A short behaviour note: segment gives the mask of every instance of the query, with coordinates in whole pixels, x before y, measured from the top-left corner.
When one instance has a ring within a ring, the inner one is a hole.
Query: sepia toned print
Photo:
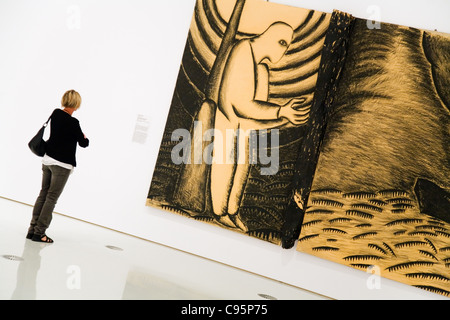
[[[298,243],[296,249],[365,271],[374,270],[381,276],[392,279],[443,295],[450,296],[450,137],[449,115],[450,35],[383,23],[379,29],[368,29],[366,20],[354,19],[345,64],[333,102],[329,107],[327,124]]]
[[[148,204],[279,244],[285,219],[285,210],[291,197],[294,168],[298,152],[298,144],[305,136],[321,58],[321,53],[331,14],[280,5],[258,0],[237,1],[221,0],[199,0],[196,6],[159,154],[147,200]]]
[[[258,0],[198,0],[195,9],[146,205],[159,208],[290,248],[446,296],[450,294],[450,35],[385,23],[375,24],[339,11],[328,13],[280,5]]]

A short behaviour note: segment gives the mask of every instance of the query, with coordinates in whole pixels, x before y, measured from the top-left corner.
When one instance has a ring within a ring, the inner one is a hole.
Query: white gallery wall
[[[41,180],[41,160],[29,151],[27,144],[55,108],[59,107],[61,97],[66,90],[75,89],[83,96],[82,108],[74,114],[90,141],[90,146],[77,152],[78,165],[56,207],[56,212],[149,240],[338,299],[439,299],[443,297],[383,278],[375,287],[370,274],[298,252],[294,249],[286,250],[272,244],[217,227],[145,206],[146,199],[180,64],[196,0],[0,0],[0,196],[32,205],[39,192]],[[335,8],[360,17],[450,33],[450,2],[446,0],[412,1],[361,0],[278,0],[273,2],[330,12]],[[51,237],[51,229],[59,226],[53,224],[48,232]]]

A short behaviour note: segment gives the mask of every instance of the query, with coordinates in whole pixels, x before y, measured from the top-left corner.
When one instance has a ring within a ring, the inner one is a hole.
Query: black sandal
[[[26,239],[32,239],[34,235],[34,233],[28,233],[26,237]]]
[[[35,235],[37,234],[33,235],[32,240],[33,241],[38,242],[49,243],[53,243],[54,241],[46,235],[45,234],[41,235]],[[44,236],[46,239],[47,240],[43,240]]]

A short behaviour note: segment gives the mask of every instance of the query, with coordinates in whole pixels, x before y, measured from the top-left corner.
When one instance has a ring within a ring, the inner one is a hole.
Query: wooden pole
[[[210,73],[208,81],[205,92],[206,98],[215,102],[216,104],[218,101],[218,95],[220,84],[220,82],[225,64],[230,50],[235,42],[237,32],[245,3],[246,0],[237,0],[231,16],[215,61]]]

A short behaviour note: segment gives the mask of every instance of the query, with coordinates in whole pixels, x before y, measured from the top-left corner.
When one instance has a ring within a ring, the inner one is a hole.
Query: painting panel
[[[286,223],[286,209],[292,196],[292,182],[300,143],[305,137],[318,76],[322,50],[330,20],[331,14],[254,0],[198,0],[196,5],[156,165],[146,204],[275,243],[280,245]]]
[[[450,292],[450,128],[449,124],[450,68],[450,35],[383,23],[379,29],[368,28],[368,22],[361,19],[354,19],[344,66],[337,89],[329,106],[327,124],[297,246],[298,250],[447,296]]]

